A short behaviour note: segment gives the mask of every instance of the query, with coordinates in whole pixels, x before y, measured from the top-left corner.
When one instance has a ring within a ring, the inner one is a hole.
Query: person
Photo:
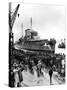
[[[41,73],[41,61],[39,59],[37,66],[37,76],[40,77]]]
[[[8,86],[12,87],[16,87],[14,86],[15,80],[15,75],[13,71],[9,71],[9,73],[10,77],[9,75],[10,79],[9,83],[10,85]]]
[[[19,81],[17,85],[17,87],[21,87],[21,83],[23,80],[23,78],[22,71],[25,69],[21,68],[22,69],[18,70]]]
[[[33,69],[33,61],[31,59],[29,62],[29,70],[31,74],[34,74]]]
[[[50,86],[52,84],[52,80],[53,70],[51,69],[49,70],[50,82]]]
[[[16,88],[19,81],[18,72],[18,68],[16,67],[14,67],[14,71],[13,69],[15,81],[14,85]]]

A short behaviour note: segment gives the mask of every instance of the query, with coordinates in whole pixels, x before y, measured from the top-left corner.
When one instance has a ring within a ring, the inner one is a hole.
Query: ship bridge
[[[25,36],[28,41],[30,39],[35,40],[39,40],[40,38],[38,35],[38,33],[32,29],[26,29],[25,32]]]

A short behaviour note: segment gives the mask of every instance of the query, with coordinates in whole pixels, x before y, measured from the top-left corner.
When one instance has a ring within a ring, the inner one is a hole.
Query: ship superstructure
[[[41,51],[45,52],[46,51],[54,53],[55,51],[55,47],[56,41],[54,39],[50,39],[48,42],[48,39],[45,39],[41,40],[40,37],[39,37],[37,32],[32,29],[27,29],[25,30],[25,34],[24,38],[20,38],[18,42],[18,43],[15,44],[15,48],[24,50],[37,51]]]

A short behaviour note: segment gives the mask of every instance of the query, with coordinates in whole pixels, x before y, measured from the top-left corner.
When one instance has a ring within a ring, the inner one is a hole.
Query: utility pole
[[[12,30],[16,17],[20,4],[18,4],[14,12],[12,12],[11,7],[11,1],[9,4],[9,85],[11,88],[11,65],[13,61],[14,57],[13,54],[14,42],[14,35],[12,31]]]

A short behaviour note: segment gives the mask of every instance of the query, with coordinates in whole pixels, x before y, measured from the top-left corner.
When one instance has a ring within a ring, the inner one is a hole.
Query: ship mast
[[[31,30],[32,28],[32,16],[30,20]]]
[[[22,39],[23,37],[23,22],[21,25],[22,35]]]

